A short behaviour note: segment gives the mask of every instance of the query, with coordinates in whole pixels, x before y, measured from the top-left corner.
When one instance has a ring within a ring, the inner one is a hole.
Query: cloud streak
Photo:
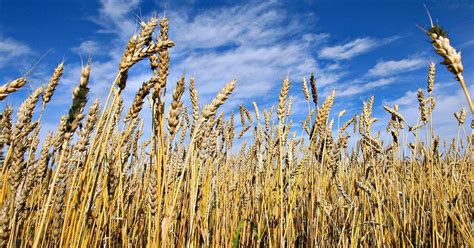
[[[373,81],[371,81],[363,83],[357,83],[355,82],[348,84],[352,86],[342,88],[338,91],[337,95],[340,96],[350,96],[363,93],[373,89],[388,85],[393,83],[396,82],[397,78],[395,77],[390,77],[388,78],[383,78]]]
[[[314,34],[307,31],[308,25],[304,25],[304,19],[288,18],[288,13],[278,5],[276,1],[260,3],[255,3],[230,7],[226,7],[204,11],[194,16],[182,11],[169,13],[171,25],[170,30],[170,37],[176,42],[177,46],[171,50],[171,56],[177,60],[173,69],[175,73],[171,78],[177,78],[179,73],[183,72],[196,77],[197,87],[200,93],[205,96],[213,96],[225,83],[234,78],[238,80],[237,89],[232,98],[245,99],[263,96],[275,89],[279,89],[282,80],[287,74],[298,79],[318,67],[316,60],[311,54],[311,50],[329,38],[329,34],[323,33]]]
[[[358,38],[352,41],[348,42],[344,44],[326,47],[319,52],[319,57],[323,59],[338,60],[349,60],[355,57],[371,51],[379,47],[383,46],[392,42],[398,39],[398,37],[393,37],[382,39],[377,39],[369,37],[362,38]]]
[[[139,6],[140,0],[100,0],[101,6],[99,10],[99,17],[92,19],[103,28],[99,32],[107,33],[111,33],[119,35],[123,39],[128,39],[128,35],[135,30],[136,30],[137,26],[136,22],[134,21],[132,11],[137,11]]]
[[[27,45],[24,43],[11,38],[4,38],[0,37],[0,69],[9,64],[7,63],[15,62],[15,60],[23,58],[29,55],[33,54],[33,50]]]
[[[82,42],[80,45],[71,49],[74,52],[81,55],[89,55],[96,54],[100,52],[100,46],[96,41],[90,40],[89,40]]]
[[[426,59],[420,58],[406,58],[408,59],[383,61],[379,62],[372,68],[368,72],[368,76],[373,76],[384,77],[389,76],[403,72],[410,72],[419,69],[423,67],[427,64]]]

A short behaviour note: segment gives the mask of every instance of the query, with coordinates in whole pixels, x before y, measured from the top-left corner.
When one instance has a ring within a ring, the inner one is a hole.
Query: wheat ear
[[[462,62],[461,52],[457,52],[455,48],[450,44],[450,40],[446,32],[440,25],[436,24],[432,24],[431,28],[426,32],[431,40],[436,53],[444,59],[441,63],[445,65],[450,72],[455,75],[456,80],[459,81],[464,92],[472,113],[474,114],[474,105],[471,99],[470,94],[468,90],[462,74],[464,70]]]
[[[285,110],[286,103],[286,99],[289,91],[290,85],[290,81],[287,77],[283,82],[279,97],[279,101],[277,111],[277,116],[280,121],[283,119]]]
[[[135,98],[129,110],[125,116],[124,121],[127,122],[137,118],[143,106],[144,102],[144,100],[149,93],[151,87],[150,82],[144,82],[138,91],[135,96]]]
[[[90,72],[90,63],[88,63],[82,70],[81,74],[81,78],[79,84],[73,91],[73,101],[69,111],[68,117],[66,121],[65,132],[66,130],[66,139],[70,139],[77,128],[80,122],[84,118],[83,110],[87,102],[87,95],[89,91],[88,85]]]
[[[62,75],[64,67],[64,61],[63,61],[56,67],[50,80],[48,84],[45,89],[42,99],[43,99],[42,103],[42,107],[44,108],[46,104],[50,101],[53,94],[55,90]]]
[[[214,116],[218,108],[224,103],[235,88],[236,84],[236,80],[232,80],[227,84],[221,90],[211,103],[205,106],[202,111],[202,115],[205,119],[209,119],[212,116]]]
[[[175,134],[179,121],[179,111],[182,104],[181,99],[185,89],[185,80],[183,75],[178,81],[176,85],[176,87],[173,91],[172,96],[172,100],[169,113],[168,122],[168,128],[171,138]]]
[[[16,91],[17,91],[24,86],[27,82],[26,78],[25,77],[21,77],[19,78],[7,83],[0,87],[0,101],[4,99],[10,94]]]

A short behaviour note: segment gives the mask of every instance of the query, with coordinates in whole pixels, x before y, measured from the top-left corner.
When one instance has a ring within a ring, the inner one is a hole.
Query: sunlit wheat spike
[[[84,67],[82,68],[80,81],[78,86],[73,90],[73,99],[71,107],[70,105],[68,116],[66,122],[65,131],[66,139],[70,139],[74,133],[84,116],[83,114],[83,110],[87,102],[87,95],[89,91],[88,85],[89,81],[90,71],[90,62]]]
[[[161,46],[173,45],[172,42],[165,44],[161,42],[157,44],[152,42],[152,34],[158,24],[158,19],[153,15],[148,22],[140,22],[141,32],[139,35],[133,35],[130,39],[123,55],[119,66],[120,70],[119,77],[117,83],[118,87],[122,90],[126,87],[126,83],[128,76],[128,71],[134,64],[148,56],[151,56],[164,48]]]
[[[318,107],[318,92],[316,84],[315,76],[314,73],[311,73],[310,80],[310,84],[311,88],[312,98],[316,108]]]
[[[3,206],[1,210],[0,211],[0,246],[3,247],[7,247],[9,239],[10,233],[10,216],[9,218],[10,213],[9,212],[10,208],[10,204],[3,204]]]
[[[235,88],[236,84],[236,80],[232,80],[226,85],[221,90],[211,103],[205,106],[202,111],[202,115],[205,119],[209,119],[210,117],[215,115],[218,108],[224,103]]]
[[[44,88],[40,87],[33,92],[21,105],[17,115],[17,120],[15,124],[15,128],[12,133],[12,144],[10,148],[12,151],[10,160],[11,170],[9,176],[9,181],[11,185],[13,190],[16,191],[20,185],[21,181],[24,171],[26,165],[24,155],[28,147],[28,143],[26,138],[32,130],[36,127],[37,123],[31,123],[34,112],[35,107]]]
[[[146,96],[150,93],[151,86],[150,82],[145,82],[144,81],[136,94],[131,106],[124,118],[124,121],[127,122],[137,118],[139,114],[142,109]]]
[[[251,103],[253,104],[254,109],[255,113],[255,117],[256,117],[258,123],[260,120],[260,111],[256,102]]]
[[[155,55],[151,55],[149,56],[150,64],[150,68],[154,73],[155,74],[155,70],[158,68],[159,64],[159,58],[158,56],[154,54]],[[154,75],[155,78],[156,75]]]
[[[130,49],[131,48],[135,49],[129,54],[128,46],[123,56],[119,66],[120,71],[119,72],[119,77],[117,81],[117,84],[120,90],[123,90],[126,86],[126,82],[128,74],[128,70],[134,65],[145,58],[166,50],[174,46],[174,42],[169,40],[165,41],[159,41],[155,42],[151,41],[149,45],[144,47],[139,47],[135,45],[130,45]],[[132,42],[136,42],[140,38],[133,36],[129,42],[134,43]],[[166,82],[158,81],[159,85],[163,87]],[[161,69],[161,58],[160,60],[160,71]]]
[[[182,106],[181,98],[185,90],[185,79],[183,75],[178,81],[176,85],[176,87],[173,91],[172,96],[172,100],[169,113],[168,120],[168,130],[171,136],[175,134],[177,126],[178,126],[179,119],[178,118],[180,110],[181,104]]]
[[[445,65],[450,72],[455,75],[456,80],[460,83],[465,95],[472,113],[474,113],[474,104],[471,99],[470,93],[464,80],[463,74],[464,68],[462,62],[461,52],[457,52],[455,48],[451,44],[447,34],[445,30],[439,25],[431,23],[431,27],[426,32],[430,39],[434,48],[436,53],[444,59],[441,63]],[[474,131],[472,135],[474,137]]]
[[[30,124],[33,117],[35,107],[44,88],[40,87],[35,90],[21,105],[17,114],[17,120],[15,124],[15,127],[12,134],[15,140],[21,139],[20,140],[28,134],[25,131]]]
[[[286,112],[285,117],[288,118],[290,117],[293,105],[294,100],[293,96],[290,96],[290,98],[287,105],[286,110]]]
[[[157,189],[156,191],[157,185],[157,177],[155,169],[152,168],[150,171],[149,179],[147,187],[148,203],[148,207],[152,216],[154,216],[156,214],[157,202]]]
[[[315,121],[313,130],[312,132],[314,132],[314,130],[319,130],[317,131],[322,132],[325,127],[330,111],[331,110],[335,100],[336,92],[332,91],[330,95],[326,97],[326,98],[317,114]],[[315,135],[312,133],[311,136]]]
[[[198,120],[199,116],[199,108],[198,93],[195,87],[195,81],[193,77],[190,80],[190,85],[189,92],[191,101],[192,109],[193,122],[191,130],[193,130]]]
[[[277,116],[280,121],[283,119],[283,116],[285,112],[286,100],[289,92],[290,84],[290,80],[287,78],[283,80],[283,82],[279,97],[279,101],[277,111]]]
[[[50,154],[49,153],[50,149],[53,144],[53,133],[49,132],[44,142],[43,143],[39,159],[38,160],[35,165],[36,169],[36,183],[41,183],[46,175],[48,164],[50,158]]]
[[[434,62],[432,62],[429,64],[428,75],[428,82],[427,91],[430,95],[433,90],[435,82],[435,74],[436,66]]]
[[[232,145],[233,140],[235,131],[235,115],[233,111],[231,114],[231,117],[227,125],[226,126],[226,132],[225,130],[226,138],[225,136],[226,142],[226,148],[229,149]]]
[[[42,99],[43,99],[42,106],[44,107],[50,101],[53,94],[56,88],[63,73],[64,65],[64,61],[62,61],[55,69],[51,78],[45,89]]]
[[[152,16],[149,20],[148,22],[143,22],[143,21],[140,23],[141,31],[136,43],[136,47],[139,48],[149,45],[153,38],[152,35],[155,29],[158,25],[158,19],[156,16]]]
[[[446,33],[442,27],[436,24],[433,24],[427,33],[431,40],[437,54],[444,58],[442,64],[446,65],[449,71],[456,75],[463,72],[464,70],[461,59],[461,53],[456,51],[456,50],[450,43],[450,39],[448,38]]]
[[[129,62],[132,58],[134,52],[137,46],[138,36],[139,35],[133,35],[129,40],[121,59],[119,66],[120,71],[119,72],[119,77],[117,81],[117,86],[121,89],[125,88],[127,79],[128,79],[128,70],[131,66]]]
[[[58,174],[58,179],[56,187],[56,194],[53,205],[54,219],[51,227],[52,229],[52,237],[54,240],[58,240],[60,236],[62,228],[64,216],[64,204],[65,200],[64,198],[66,194],[67,165],[69,160],[69,153],[70,149],[67,145],[64,150],[65,156],[65,160],[63,160],[64,165],[60,167]]]
[[[168,40],[168,28],[169,30],[168,24],[168,20],[165,15],[161,20],[160,23],[160,36],[161,40]]]
[[[2,149],[4,145],[10,145],[11,143],[12,137],[12,115],[13,109],[11,106],[7,106],[1,115],[0,120],[0,150]]]
[[[239,105],[239,107],[240,121],[242,126],[245,126],[246,120],[245,114],[243,110],[244,107],[241,105]]]
[[[309,91],[306,80],[307,79],[303,78],[302,83],[302,88],[305,100],[308,102],[309,102]]]
[[[395,105],[393,109],[387,106],[384,106],[385,111],[386,111],[392,115],[392,119],[393,118],[400,122],[405,122],[405,118],[398,112],[398,105]]]
[[[159,71],[158,73],[159,75],[157,82],[155,86],[155,91],[159,91],[158,92],[162,89],[166,87],[167,79],[169,72],[170,61],[169,52],[167,48],[166,48],[161,51],[159,51],[159,65],[158,63]],[[162,42],[168,41],[168,19],[164,16],[160,22],[160,38]]]
[[[417,92],[418,99],[417,97],[419,104],[419,109],[420,117],[422,121],[422,122],[426,124],[428,120],[428,115],[427,110],[425,104],[425,99],[424,94],[422,89],[418,89],[418,94]]]
[[[85,120],[83,128],[80,130],[79,139],[76,146],[77,151],[82,154],[86,149],[86,148],[89,144],[90,140],[90,137],[95,127],[96,123],[98,119],[99,109],[100,100],[96,99],[92,104],[89,109],[87,116]]]
[[[27,164],[29,165],[33,164],[35,157],[36,151],[38,147],[40,138],[39,140],[40,127],[39,122],[35,122],[34,125],[33,130],[29,136],[27,137],[27,141],[30,146],[29,153],[27,159]]]
[[[29,195],[34,185],[36,179],[36,175],[37,171],[34,165],[33,161],[35,154],[36,148],[39,143],[39,139],[35,138],[39,135],[39,129],[37,126],[34,131],[31,136],[32,136],[30,140],[33,139],[31,144],[32,149],[30,149],[28,156],[28,160],[24,169],[25,174],[23,181],[19,186],[19,189],[17,189],[15,199],[15,211],[20,215],[22,215],[25,209],[26,202]]]
[[[454,115],[457,121],[458,121],[458,125],[461,126],[464,124],[467,112],[466,114],[466,109],[464,106],[459,112],[455,112]]]
[[[54,147],[55,150],[59,150],[61,147],[63,143],[64,136],[66,132],[66,122],[68,117],[67,115],[63,115],[62,117],[61,115],[60,121],[57,128],[57,133],[56,131],[54,139],[53,143]]]
[[[17,91],[24,86],[27,82],[26,78],[25,77],[21,77],[5,84],[0,87],[0,101],[1,101],[7,97],[10,94],[16,91]]]
[[[345,108],[344,110],[343,110],[338,113],[338,118],[340,119],[343,115],[344,117],[344,115],[346,112]]]
[[[364,134],[370,136],[372,124],[377,120],[374,118],[372,118],[373,105],[374,101],[374,96],[371,96],[368,101],[363,103],[363,109],[360,118],[359,126],[359,130],[360,134]]]
[[[13,146],[13,151],[11,155],[10,162],[10,168],[11,166],[9,177],[9,181],[10,185],[12,188],[13,192],[17,192],[16,191],[19,187],[22,181],[22,179],[26,165],[24,155],[28,147],[27,144],[26,139],[22,138],[24,139],[17,140]]]
[[[339,132],[338,130],[339,135],[343,133],[341,132],[344,132],[351,124],[356,122],[356,118],[358,117],[355,116],[353,117],[347,121],[340,127]]]

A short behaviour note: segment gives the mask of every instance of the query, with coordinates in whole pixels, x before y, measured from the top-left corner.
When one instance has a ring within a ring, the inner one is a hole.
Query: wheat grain
[[[89,81],[90,71],[90,64],[88,64],[82,68],[81,74],[81,78],[79,84],[73,91],[73,100],[69,110],[68,116],[65,125],[65,137],[68,141],[72,136],[82,120],[84,116],[82,112],[87,102],[87,95],[89,91],[88,85]]]
[[[310,82],[312,97],[314,103],[316,108],[318,107],[318,92],[316,84],[316,82],[315,77],[313,72],[310,77]]]
[[[217,110],[227,99],[234,89],[236,85],[236,80],[232,80],[221,89],[221,90],[211,103],[205,106],[202,111],[202,115],[205,119],[209,119],[212,116],[214,116]]]
[[[178,118],[181,105],[182,105],[181,98],[184,92],[185,88],[185,80],[183,75],[178,81],[176,85],[176,88],[173,90],[172,99],[168,120],[168,129],[171,136],[175,134],[177,126],[179,121]]]
[[[26,78],[22,77],[19,78],[7,83],[0,87],[0,101],[4,99],[10,94],[17,91],[24,86],[27,82]]]
[[[279,101],[277,111],[277,116],[280,121],[282,121],[284,113],[285,113],[286,99],[289,91],[290,85],[290,81],[287,77],[283,82],[279,97]]]
[[[427,91],[430,95],[434,87],[435,79],[435,73],[436,67],[434,62],[432,62],[429,64],[428,75],[428,84]]]
[[[42,104],[43,108],[44,108],[46,104],[50,101],[53,94],[58,84],[63,72],[64,66],[64,61],[63,61],[56,67],[50,80],[46,87],[42,98],[43,100]]]
[[[141,111],[146,97],[149,93],[151,88],[151,86],[150,82],[144,82],[136,94],[133,102],[130,108],[126,114],[124,118],[124,122],[128,122],[137,118],[140,112]]]

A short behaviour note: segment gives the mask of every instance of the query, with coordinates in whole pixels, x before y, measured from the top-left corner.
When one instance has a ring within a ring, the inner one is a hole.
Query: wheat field
[[[200,103],[194,79],[182,77],[175,83],[168,81],[170,54],[175,42],[168,35],[168,19],[153,17],[141,24],[141,31],[131,37],[125,49],[107,99],[89,100],[89,77],[95,65],[89,62],[83,66],[78,85],[73,89],[70,110],[60,118],[56,130],[41,139],[42,115],[61,80],[64,63],[57,65],[48,84],[34,90],[16,110],[6,106],[0,118],[2,158],[0,180],[0,247],[359,247],[469,247],[474,245],[473,202],[472,137],[463,125],[473,107],[463,74],[461,55],[450,43],[450,39],[440,26],[432,23],[425,32],[435,51],[443,61],[438,69],[434,62],[427,67],[426,88],[418,90],[419,115],[417,123],[407,123],[397,106],[383,106],[390,119],[384,132],[374,132],[371,127],[377,120],[371,115],[375,96],[367,96],[361,113],[347,117],[344,110],[332,110],[337,91],[321,97],[314,75],[308,72],[308,78],[298,82],[282,81],[280,95],[275,97],[275,107],[263,110],[254,102],[252,106],[241,106],[238,113],[224,113],[218,110],[240,85],[236,80],[228,82],[210,103]],[[453,140],[445,140],[434,132],[431,115],[436,106],[435,71],[447,69],[453,74],[466,94],[468,109],[452,110],[459,125],[451,127],[460,134]],[[128,71],[140,61],[149,65],[154,75],[138,89],[130,108],[125,110],[121,92],[127,85]],[[302,120],[291,120],[293,98],[289,97],[289,87],[302,89],[297,98],[304,98],[308,105],[307,117]],[[22,88],[29,80],[24,76],[0,86],[0,102]],[[140,115],[141,111],[152,111],[151,123],[144,122]],[[292,128],[294,121],[301,122],[302,128]],[[165,94],[171,94],[171,103],[165,103]],[[152,133],[149,139],[142,138],[144,131]],[[235,128],[239,118],[243,129]],[[190,106],[185,106],[184,98],[189,98]],[[331,120],[330,112],[339,114]],[[238,142],[245,135],[252,137]]]

